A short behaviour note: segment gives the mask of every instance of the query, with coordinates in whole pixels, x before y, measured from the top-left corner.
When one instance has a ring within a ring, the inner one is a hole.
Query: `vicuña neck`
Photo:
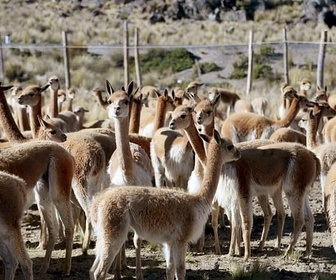
[[[51,90],[50,103],[49,111],[50,117],[55,118],[53,117],[58,117],[58,104],[57,100],[58,98],[58,94],[57,96],[58,89],[54,90]]]
[[[276,120],[276,124],[282,127],[287,127],[292,123],[296,116],[300,108],[300,103],[299,99],[295,98],[294,98],[291,103],[290,107],[289,108],[286,112],[285,116],[281,119],[277,121]]]
[[[154,132],[164,126],[167,109],[167,102],[165,101],[164,100],[162,96],[160,96],[157,101],[156,108],[153,133]]]
[[[203,141],[200,136],[195,125],[191,113],[189,117],[190,118],[190,122],[189,126],[184,129],[186,131],[186,135],[194,151],[197,155],[198,158],[204,167],[205,167],[206,163],[206,155],[204,146]]]
[[[133,99],[131,108],[130,113],[129,128],[129,132],[132,133],[139,133],[140,125],[140,119],[142,107],[142,102],[137,100],[135,100]]]
[[[211,205],[216,192],[220,174],[222,169],[221,167],[223,163],[223,161],[220,156],[221,152],[219,147],[213,143],[209,144],[205,174],[203,178],[202,185],[199,191],[196,195],[199,199],[204,200],[209,205]]]
[[[306,131],[306,135],[307,147],[310,149],[314,149],[317,147],[316,136],[318,128],[319,122],[319,120],[315,118],[309,118],[307,124]]]
[[[132,159],[130,146],[129,135],[129,119],[127,116],[126,118],[120,119],[115,118],[114,121],[115,129],[116,151],[118,158],[120,167],[127,172],[127,170],[131,170]]]
[[[14,119],[10,110],[6,99],[3,91],[1,89],[0,91],[0,119],[2,127],[5,132],[7,137],[10,142],[17,141],[25,141],[26,139],[22,134],[14,120]]]

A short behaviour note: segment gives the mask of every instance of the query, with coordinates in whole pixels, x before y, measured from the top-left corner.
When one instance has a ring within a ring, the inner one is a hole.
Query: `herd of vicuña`
[[[246,262],[252,255],[254,199],[259,203],[264,219],[258,250],[264,250],[273,217],[272,204],[276,210],[277,222],[275,251],[281,252],[281,244],[286,221],[286,204],[292,217],[292,232],[283,256],[288,258],[292,256],[303,228],[305,229],[305,258],[310,258],[314,252],[314,219],[309,198],[311,188],[316,183],[321,186],[322,200],[326,223],[330,230],[331,242],[336,253],[336,110],[335,102],[336,94],[328,93],[326,88],[317,87],[314,94],[312,84],[307,78],[301,80],[299,86],[284,84],[279,85],[276,113],[271,111],[269,96],[242,99],[236,92],[194,81],[184,88],[161,89],[148,85],[137,89],[133,81],[116,90],[107,79],[102,87],[91,90],[99,106],[106,111],[106,118],[88,122],[86,115],[89,111],[84,104],[76,104],[77,89],[73,88],[63,90],[59,78],[53,74],[44,85],[0,85],[0,253],[5,280],[15,279],[18,263],[26,280],[30,280],[48,272],[55,244],[59,239],[65,243],[64,275],[70,276],[74,238],[78,227],[82,228],[82,254],[89,254],[90,243],[94,245],[95,260],[86,273],[90,279],[105,279],[110,269],[116,279],[120,279],[127,262],[125,247],[131,230],[136,254],[136,280],[144,279],[141,264],[142,240],[162,245],[166,262],[166,276],[167,280],[186,279],[186,255],[191,243],[197,244],[196,250],[204,252],[206,223],[211,219],[215,254],[227,250],[229,256],[242,256]],[[38,249],[46,250],[41,267],[33,269],[34,258],[30,258],[21,229],[24,215],[34,203],[37,207],[41,227]],[[228,248],[223,248],[217,229],[225,214],[229,223],[231,240]]]

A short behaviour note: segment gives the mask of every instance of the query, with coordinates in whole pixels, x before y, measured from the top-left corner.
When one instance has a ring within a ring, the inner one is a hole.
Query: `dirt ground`
[[[315,226],[313,246],[313,255],[310,260],[297,258],[301,254],[294,254],[292,259],[284,259],[282,255],[288,244],[292,226],[292,220],[285,200],[287,214],[281,251],[277,252],[274,248],[276,233],[276,217],[273,218],[268,240],[263,252],[256,252],[258,240],[261,235],[263,219],[258,203],[254,203],[254,222],[252,236],[252,257],[248,262],[244,262],[241,257],[230,257],[226,255],[228,251],[230,233],[227,221],[223,222],[224,226],[219,229],[221,244],[222,255],[214,255],[214,244],[212,231],[210,223],[206,228],[206,247],[204,253],[197,252],[196,247],[192,244],[186,258],[187,279],[246,279],[246,277],[237,278],[237,270],[249,271],[250,279],[336,279],[336,256],[332,247],[329,233],[322,208],[320,186],[317,182],[311,190],[310,203],[315,219]],[[22,230],[28,251],[33,261],[35,279],[47,280],[62,279],[82,280],[89,279],[89,270],[94,260],[94,242],[91,243],[91,248],[87,256],[81,255],[81,235],[79,230],[75,236],[72,263],[71,275],[67,277],[62,277],[62,268],[65,254],[64,247],[58,243],[53,253],[50,268],[46,275],[39,275],[38,272],[44,256],[44,251],[36,248],[38,244],[39,230],[39,218],[37,210],[29,210],[25,216],[29,215],[30,223],[23,222]],[[142,261],[144,280],[165,279],[165,263],[160,246],[144,242],[142,250]],[[123,279],[135,279],[135,252],[132,242],[132,234],[130,233],[126,252],[128,268],[123,271]],[[296,250],[303,253],[305,249],[305,235],[303,232],[298,243]],[[23,279],[22,271],[18,268],[15,279],[19,280]],[[113,279],[111,270],[107,279]],[[253,271],[260,271],[254,275]]]

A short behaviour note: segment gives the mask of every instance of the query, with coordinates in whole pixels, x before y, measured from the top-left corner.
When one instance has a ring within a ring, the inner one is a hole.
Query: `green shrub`
[[[158,49],[154,49],[144,54],[140,54],[139,61],[140,59],[140,65],[142,73],[146,73],[156,71],[161,74],[169,72],[179,72],[193,67],[194,61],[197,57],[192,54],[185,49],[176,49],[170,50]],[[130,63],[130,68],[133,72],[135,67],[134,68],[135,63],[134,58],[131,58]]]
[[[261,55],[266,56],[272,55],[275,54],[275,49],[273,47],[266,45],[262,45],[259,49],[258,53]]]
[[[260,49],[254,54],[253,58],[254,64],[253,62],[252,79],[273,79],[278,75],[274,75],[272,67],[266,64],[267,60],[270,55],[274,54],[274,47],[264,46],[260,47]],[[241,79],[247,77],[248,61],[248,57],[242,54],[237,61],[233,63],[234,69],[229,78],[234,79]]]
[[[253,58],[254,62],[252,75],[253,79],[262,79],[260,78],[271,80],[269,79],[274,79],[274,75],[272,67],[266,64],[270,56],[274,55],[275,51],[273,47],[266,45],[262,45],[254,55]]]
[[[210,63],[207,62],[203,63],[198,63],[193,66],[192,73],[192,79],[197,79],[199,75],[198,76],[199,72],[201,75],[204,74],[209,73],[211,72],[220,70],[221,68],[216,65],[215,63]]]
[[[268,65],[264,64],[256,64],[255,66],[254,64],[252,75],[253,79],[267,78],[269,79],[273,78],[273,72],[272,68]]]
[[[220,69],[222,68],[218,67],[215,63],[211,63],[205,62],[207,63],[200,63],[199,66],[201,74],[211,73],[210,72],[221,70]]]
[[[233,71],[231,74],[229,78],[232,79],[241,79],[246,77],[247,76],[248,62],[248,58],[244,55],[240,55],[242,56],[239,56],[238,60],[233,63]]]
[[[255,63],[259,64],[263,64],[263,63],[267,62],[268,58],[272,55],[274,55],[274,48],[266,45],[264,45],[260,47],[256,53],[255,51],[253,58]]]

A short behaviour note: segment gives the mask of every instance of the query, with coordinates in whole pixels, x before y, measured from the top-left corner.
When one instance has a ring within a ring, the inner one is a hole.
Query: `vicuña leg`
[[[263,229],[260,241],[258,250],[261,251],[264,247],[268,234],[272,218],[273,217],[271,208],[269,202],[269,196],[267,195],[261,195],[257,197],[259,203],[262,209],[264,216],[264,222]]]
[[[285,257],[289,255],[293,252],[304,224],[304,210],[303,206],[304,200],[304,196],[298,196],[294,198],[292,194],[288,195],[287,196],[288,202],[290,207],[293,219],[294,224],[293,227],[293,233],[291,234],[290,243],[285,253]]]
[[[239,203],[240,201],[240,210],[242,222],[242,232],[245,251],[244,256],[244,261],[248,260],[251,255],[251,246],[250,241],[251,237],[251,233],[253,222],[253,212],[251,211],[252,207],[252,200],[248,198],[244,197],[246,198],[240,198]]]
[[[143,276],[141,266],[141,245],[142,241],[140,237],[138,236],[136,232],[134,233],[133,242],[136,249],[136,279],[138,280],[142,280],[143,278]]]

